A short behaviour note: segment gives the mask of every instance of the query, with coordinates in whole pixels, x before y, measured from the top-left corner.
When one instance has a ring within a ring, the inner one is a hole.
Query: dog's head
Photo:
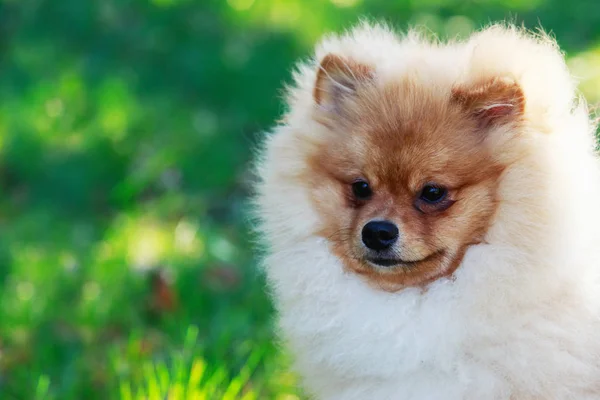
[[[333,253],[341,259],[345,267],[385,290],[396,290],[409,286],[421,286],[452,273],[460,264],[468,247],[483,242],[500,203],[499,187],[506,170],[527,151],[530,132],[542,132],[552,109],[568,109],[568,102],[558,96],[572,90],[562,59],[551,44],[502,28],[491,28],[465,43],[441,46],[414,39],[396,40],[369,33],[362,38],[356,35],[322,46],[315,66],[300,74],[298,88],[292,91],[290,121],[276,139],[281,152],[271,167],[282,172],[270,172],[287,186],[298,186],[309,200],[311,233],[327,240]],[[545,89],[544,76],[560,77]],[[547,68],[536,75],[535,68]]]

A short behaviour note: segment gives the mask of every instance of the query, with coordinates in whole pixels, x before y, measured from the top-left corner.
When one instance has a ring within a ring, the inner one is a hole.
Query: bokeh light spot
[[[289,1],[273,1],[269,14],[269,20],[274,26],[284,28],[291,28],[297,25],[298,22],[302,13],[302,9],[296,1],[287,0]]]
[[[64,106],[63,101],[59,98],[55,98],[46,102],[46,111],[48,116],[52,118],[56,118],[62,115],[62,114],[64,110]]]
[[[101,292],[101,289],[99,285],[95,282],[87,282],[83,287],[83,297],[84,301],[89,302],[96,300],[99,296]]]
[[[210,250],[213,256],[214,256],[222,261],[228,262],[232,261],[235,254],[236,249],[234,245],[230,241],[224,237],[218,236],[213,239],[210,244]]]
[[[193,117],[193,125],[196,131],[203,135],[209,136],[213,135],[217,132],[219,127],[218,120],[216,114],[210,111],[205,109],[201,109],[196,112]]]
[[[227,0],[228,5],[237,11],[243,11],[247,10],[251,8],[255,1],[256,0]]]
[[[35,293],[35,288],[33,284],[29,282],[19,282],[16,287],[17,295],[20,301],[25,302],[26,302],[32,299]]]
[[[361,0],[330,0],[333,4],[339,7],[345,8],[352,7],[356,6],[360,1]]]
[[[197,236],[198,227],[189,221],[185,220],[182,220],[176,225],[174,239],[174,245],[175,249],[187,255],[192,255],[196,257],[201,257],[204,252],[204,242]]]
[[[151,267],[160,260],[165,252],[167,238],[165,232],[158,226],[152,223],[142,222],[139,225],[132,227],[130,234],[131,240],[129,244],[128,253],[129,262],[133,265],[135,269],[139,269],[143,270]]]
[[[464,16],[453,16],[448,19],[445,24],[445,31],[447,36],[451,38],[464,38],[470,34],[474,30],[475,26],[472,20]]]

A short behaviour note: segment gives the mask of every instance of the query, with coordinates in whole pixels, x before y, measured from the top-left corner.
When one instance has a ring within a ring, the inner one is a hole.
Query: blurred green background
[[[346,29],[363,17],[382,19],[400,28],[421,23],[442,36],[464,35],[483,24],[507,18],[533,28],[542,25],[553,33],[566,51],[575,74],[581,79],[581,89],[592,103],[600,98],[600,2],[596,0],[226,0],[0,0],[0,399],[302,399],[287,358],[274,341],[272,321],[273,309],[266,295],[245,217],[249,183],[248,162],[261,131],[269,128],[282,111],[280,92],[296,59],[309,56],[312,45],[322,33]]]

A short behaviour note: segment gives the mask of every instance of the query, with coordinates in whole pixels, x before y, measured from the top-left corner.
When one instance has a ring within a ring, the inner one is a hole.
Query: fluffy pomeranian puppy
[[[505,25],[488,27],[462,42],[436,43],[412,33],[400,36],[383,27],[363,24],[344,35],[326,37],[317,47],[313,62],[300,64],[286,98],[289,107],[283,122],[267,136],[258,164],[257,203],[261,229],[268,243],[265,269],[278,311],[282,337],[295,356],[295,365],[309,393],[317,399],[427,399],[438,400],[471,399],[545,400],[550,399],[600,399],[600,175],[595,150],[594,125],[553,39]]]

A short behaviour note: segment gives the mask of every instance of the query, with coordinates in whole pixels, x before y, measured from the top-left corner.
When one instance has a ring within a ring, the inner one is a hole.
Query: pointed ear
[[[513,79],[505,77],[499,78],[494,78],[484,83],[467,87],[459,86],[452,89],[452,99],[463,107],[464,110],[472,117],[477,120],[480,127],[496,126],[517,121],[523,115],[525,107],[525,99],[521,87]]]
[[[373,73],[372,67],[332,54],[329,54],[324,57],[319,66],[313,94],[315,102],[326,109],[334,111],[340,111],[345,100],[355,95],[360,83],[372,79]]]

